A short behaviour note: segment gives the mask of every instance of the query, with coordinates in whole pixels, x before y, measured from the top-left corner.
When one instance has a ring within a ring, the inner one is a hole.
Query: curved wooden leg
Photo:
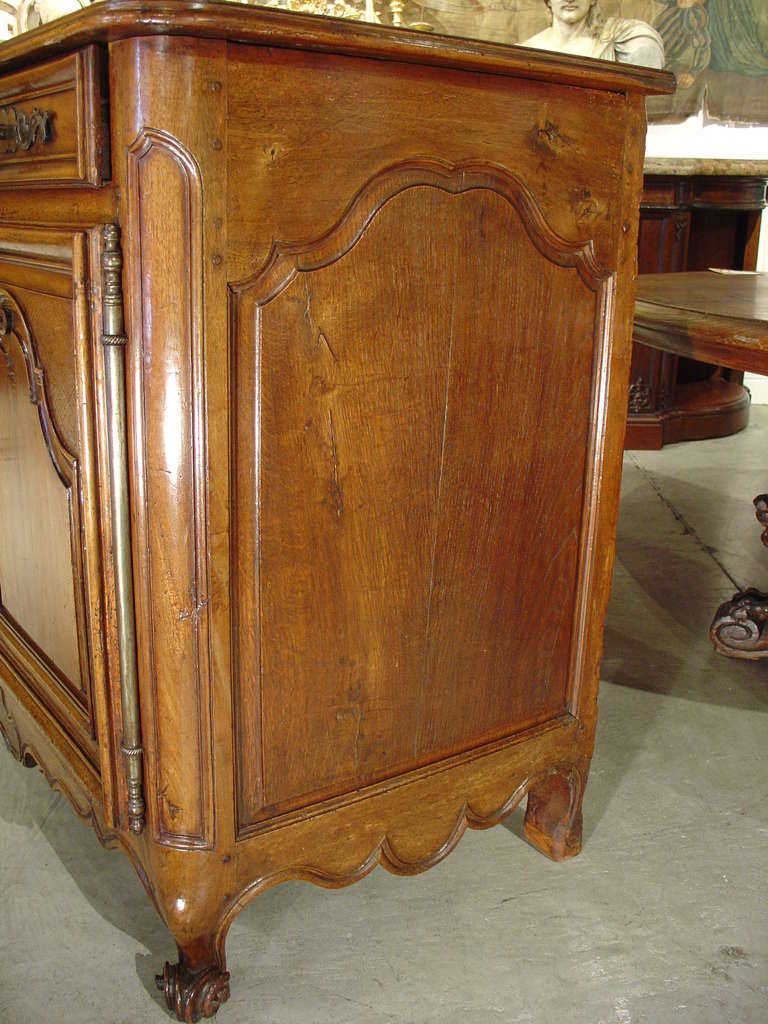
[[[524,834],[526,839],[541,852],[553,860],[562,861],[579,854],[582,842],[582,803],[586,773],[574,768],[570,770],[555,771],[534,785],[529,792],[524,823]]]
[[[179,946],[179,960],[177,964],[166,963],[163,974],[156,977],[156,983],[159,989],[164,992],[168,1009],[175,1013],[178,1020],[187,1023],[214,1016],[222,1003],[226,1002],[230,994],[230,976],[216,949],[215,939],[211,936],[183,948]]]

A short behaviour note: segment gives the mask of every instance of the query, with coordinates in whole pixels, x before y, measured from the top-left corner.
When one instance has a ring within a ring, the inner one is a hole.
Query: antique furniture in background
[[[768,162],[680,160],[646,160],[639,238],[639,270],[641,274],[706,270],[710,267],[755,270],[762,211],[765,207],[768,182]],[[743,373],[653,349],[637,341],[633,348],[626,449],[657,449],[667,443],[728,435],[746,427],[749,415],[749,394],[742,384]]]
[[[380,864],[403,875],[423,871],[449,854],[466,829],[496,825],[527,796],[525,834],[543,853],[560,860],[580,850],[582,798],[593,748],[604,617],[612,570],[630,351],[646,93],[671,88],[669,75],[228,4],[115,0],[0,47],[0,99],[15,112],[0,159],[0,517],[0,722],[13,754],[40,767],[104,841],[124,849],[177,942],[180,958],[158,979],[170,1008],[186,1021],[212,1015],[230,991],[223,949],[229,925],[244,903],[289,877],[342,887]]]
[[[645,275],[639,279],[635,316],[635,337],[660,350],[679,356],[705,360],[747,371],[768,375],[768,274],[734,275],[701,272],[664,275]],[[752,659],[768,657],[768,595],[751,588],[719,606],[709,633],[719,653],[734,657]],[[768,496],[763,494],[755,499],[757,518],[764,528],[761,541],[768,546]]]

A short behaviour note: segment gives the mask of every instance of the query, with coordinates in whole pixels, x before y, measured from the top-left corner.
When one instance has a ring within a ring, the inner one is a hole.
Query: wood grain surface
[[[526,728],[565,712],[594,371],[599,282],[585,253],[559,246],[533,203],[513,180],[482,172],[402,165],[364,191],[338,229],[314,248],[275,255],[258,279],[236,291],[235,318],[237,515],[234,555],[237,589],[242,804],[260,815],[309,800],[313,791],[331,795]],[[555,609],[542,630],[540,609],[524,597],[539,586]],[[571,359],[585,369],[564,388]],[[565,511],[550,502],[554,492],[566,496]]]
[[[87,46],[78,52],[4,76],[0,82],[0,103],[6,123],[13,124],[16,117],[29,118],[35,110],[47,115],[49,123],[48,139],[36,138],[29,147],[8,142],[0,153],[0,183],[5,187],[99,185],[109,176],[109,158],[102,98],[102,55],[98,46]]]
[[[629,368],[646,93],[670,89],[671,75],[573,58],[219,3],[110,0],[0,47],[0,75],[27,75],[84,47],[99,47],[112,158],[98,187],[61,188],[52,178],[25,189],[0,185],[0,285],[25,313],[48,400],[48,434],[30,407],[9,409],[7,379],[0,392],[9,448],[24,457],[0,497],[19,501],[16,532],[39,561],[23,582],[0,539],[0,592],[25,587],[16,631],[0,617],[0,728],[17,758],[39,764],[105,842],[123,847],[180,948],[158,979],[170,1010],[186,1022],[212,1015],[230,993],[224,942],[235,913],[266,888],[292,877],[339,888],[381,865],[401,875],[426,870],[448,855],[467,829],[495,826],[527,797],[525,837],[544,854],[562,861],[581,849],[581,807],[594,741],[603,626],[612,570]],[[112,441],[103,342],[125,352],[131,579],[117,580],[110,491]],[[50,610],[68,586],[74,598],[67,610],[68,668],[90,696],[67,703],[54,659],[20,632]],[[117,590],[135,601],[136,694],[122,685],[131,636],[118,645]],[[141,759],[147,828],[129,831],[126,763]],[[54,435],[78,463],[68,495],[45,447]],[[123,724],[137,710],[142,744],[124,751]],[[34,549],[41,505],[48,540]],[[126,337],[111,325],[123,300]]]

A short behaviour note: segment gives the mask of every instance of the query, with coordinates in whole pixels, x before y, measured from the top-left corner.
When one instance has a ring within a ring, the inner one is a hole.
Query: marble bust
[[[598,0],[544,0],[552,15],[552,23],[550,27],[524,41],[519,45],[589,57],[659,68],[664,66],[664,48],[662,38],[656,30],[644,21],[602,16]]]

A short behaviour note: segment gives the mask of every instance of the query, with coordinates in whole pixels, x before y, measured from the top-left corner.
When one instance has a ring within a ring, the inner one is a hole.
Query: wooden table
[[[645,161],[638,244],[638,274],[706,271],[710,267],[754,271],[757,266],[757,251],[762,213],[767,204],[768,161],[732,161],[655,159]],[[626,449],[658,449],[669,443],[731,435],[748,425],[751,399],[743,383],[743,372],[685,358],[638,343],[633,344],[626,443]]]
[[[645,275],[639,277],[635,313],[635,337],[648,345],[676,354],[768,375],[768,274],[726,274],[709,272]],[[729,656],[752,659],[768,657],[768,595],[751,588],[738,594],[718,608],[709,633],[718,652]],[[758,519],[765,528],[761,539],[768,547],[768,495],[760,495],[755,500]]]

